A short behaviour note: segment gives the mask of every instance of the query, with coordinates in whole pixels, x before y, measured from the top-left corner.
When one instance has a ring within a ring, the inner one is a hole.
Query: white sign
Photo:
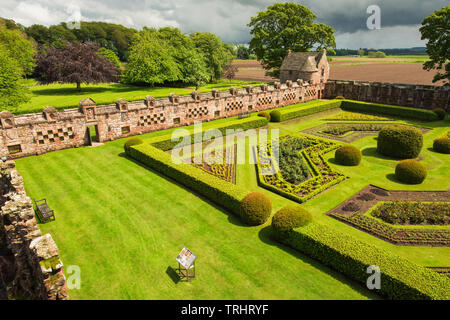
[[[191,252],[190,250],[185,247],[184,247],[179,254],[176,259],[185,269],[189,269],[191,265],[192,265],[196,258],[196,255]]]

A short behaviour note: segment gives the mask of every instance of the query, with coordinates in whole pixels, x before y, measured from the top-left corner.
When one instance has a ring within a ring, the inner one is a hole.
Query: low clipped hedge
[[[377,151],[381,154],[399,159],[410,159],[418,157],[423,146],[423,135],[417,128],[409,126],[398,125],[396,126],[386,126],[381,129],[378,136],[377,145]]]
[[[143,142],[140,138],[134,137],[127,140],[124,145],[124,150],[127,155],[129,151],[129,149],[130,147],[136,145],[142,144]]]
[[[227,209],[238,216],[240,215],[241,203],[242,199],[250,192],[240,187],[230,183],[188,164],[175,164],[172,160],[171,155],[148,144],[141,144],[130,147],[129,151],[129,155],[133,158],[185,186],[192,190],[197,192],[213,202]]]
[[[244,197],[241,203],[241,217],[244,222],[249,225],[260,225],[266,222],[270,216],[272,209],[272,203],[271,199],[267,196],[261,193],[253,192]]]
[[[277,211],[272,219],[272,226],[275,237],[291,231],[296,228],[305,226],[310,223],[313,219],[311,213],[299,206],[293,205],[288,205]]]
[[[259,117],[263,117],[270,121],[271,117],[269,113],[264,111],[260,112],[258,114]]]
[[[332,100],[330,101],[322,101],[310,106],[302,106],[302,104],[298,104],[298,107],[289,106],[289,108],[283,110],[283,108],[279,109],[280,115],[280,121],[286,121],[292,119],[309,115],[337,108],[341,106],[342,100]]]
[[[381,272],[381,287],[379,291],[382,295],[390,299],[400,299],[404,300],[417,299],[427,299],[446,300],[450,299],[450,279],[426,268],[378,247],[359,240],[349,235],[327,226],[315,223],[311,223],[306,226],[285,234],[279,241],[307,255],[361,283],[365,286],[369,275],[366,271],[368,266],[375,265],[379,267]]]
[[[351,145],[346,145],[338,148],[335,152],[335,159],[339,164],[349,166],[356,166],[360,163],[362,158],[362,154],[360,150],[356,147]]]
[[[405,107],[396,106],[366,102],[355,101],[351,100],[343,100],[341,106],[343,110],[351,111],[355,111],[375,113],[387,115],[396,116],[403,118],[410,118],[425,121],[435,121],[439,119],[436,113],[431,110],[422,109]]]
[[[196,138],[201,138],[201,136],[205,130],[214,129],[218,130],[225,136],[227,130],[236,130],[241,129],[244,131],[248,129],[258,128],[264,126],[268,124],[268,119],[261,117],[250,117],[243,119],[235,120],[231,122],[213,127],[209,127],[205,128],[201,134],[194,135],[194,129],[187,129],[190,133],[190,140],[186,145],[192,144]],[[180,147],[184,145],[179,145],[182,140],[182,136],[174,141],[172,141],[171,133],[162,137],[161,136],[153,138],[146,140],[155,147],[164,151],[171,150],[176,146]],[[200,137],[197,136],[200,135]]]
[[[281,120],[281,114],[279,110],[274,110],[270,112],[270,121],[273,122],[280,122]]]
[[[444,120],[446,115],[446,111],[444,109],[440,108],[436,108],[432,110],[437,116],[439,120]]]
[[[433,149],[437,152],[446,154],[450,154],[450,138],[448,137],[440,137],[442,138],[435,139],[433,143]]]
[[[423,164],[416,160],[412,159],[407,159],[409,160],[404,160],[399,162],[396,167],[395,171],[395,175],[398,180],[405,183],[412,184],[419,184],[423,182],[427,175],[427,168]]]

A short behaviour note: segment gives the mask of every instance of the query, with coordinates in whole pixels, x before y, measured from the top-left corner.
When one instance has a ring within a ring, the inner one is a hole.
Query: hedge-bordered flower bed
[[[302,203],[308,200],[321,192],[342,181],[347,177],[332,170],[328,163],[323,159],[322,155],[337,148],[339,146],[332,142],[305,136],[300,137],[311,142],[312,145],[300,151],[302,156],[310,166],[313,177],[297,185],[290,183],[284,179],[280,171],[273,175],[263,175],[263,168],[269,164],[261,164],[261,160],[264,160],[264,163],[275,163],[271,156],[271,148],[269,144],[266,151],[257,147],[256,153],[258,176],[258,181],[259,185],[282,196],[297,202]]]
[[[380,293],[390,299],[429,299],[446,300],[450,299],[450,279],[378,247],[364,242],[344,233],[327,226],[316,223],[312,223],[304,227],[296,229],[279,238],[281,242],[307,255],[361,283],[365,286],[368,278],[367,267],[374,264],[379,267],[381,274],[381,284]]]

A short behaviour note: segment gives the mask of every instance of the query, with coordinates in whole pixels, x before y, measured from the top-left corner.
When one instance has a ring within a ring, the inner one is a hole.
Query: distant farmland
[[[383,59],[360,57],[332,57],[333,61],[330,62],[331,68],[331,72],[330,79],[343,80],[355,80],[412,84],[433,85],[432,80],[434,76],[435,72],[430,72],[423,70],[423,63],[428,58],[425,56],[389,56]],[[239,70],[236,74],[235,79],[244,80],[271,81],[276,81],[276,79],[265,76],[265,72],[260,63],[255,60],[236,60],[233,65],[238,66]],[[443,83],[437,83],[438,85]]]

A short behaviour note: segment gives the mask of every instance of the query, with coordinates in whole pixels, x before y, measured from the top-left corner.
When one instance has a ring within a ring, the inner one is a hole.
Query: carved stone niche
[[[117,109],[121,112],[127,112],[128,110],[128,101],[124,99],[121,98],[116,101],[116,105]]]
[[[297,79],[297,84],[300,86],[304,85],[303,84],[303,80],[301,79]]]
[[[11,112],[7,111],[3,111],[1,112],[0,113],[0,119],[2,128],[7,129],[7,128],[11,128],[15,126],[14,116]]]
[[[178,95],[174,93],[170,93],[169,97],[169,101],[173,104],[178,104],[179,102],[179,97]]]
[[[247,93],[251,94],[253,91],[253,86],[249,85],[247,85],[246,88]]]
[[[264,83],[260,85],[261,90],[264,92],[268,91],[268,85]]]
[[[213,98],[219,98],[220,96],[220,90],[218,89],[212,89],[212,94]]]
[[[200,96],[198,91],[196,90],[192,92],[191,95],[191,97],[195,100],[193,101],[199,102],[200,100]]]
[[[275,82],[274,85],[275,89],[280,89],[281,87],[281,86],[280,82]]]
[[[145,99],[145,104],[148,108],[152,108],[154,107],[156,103],[156,99],[153,96],[147,95]]]
[[[90,98],[86,98],[80,101],[80,107],[82,112],[85,116],[87,121],[95,120],[96,116],[96,105],[95,101]]]
[[[44,108],[43,113],[45,119],[49,122],[55,122],[57,119],[57,115],[58,115],[57,111],[54,107],[50,106],[48,106]]]
[[[292,84],[292,80],[288,80],[287,79],[286,84],[288,88],[292,88],[293,82]]]
[[[236,96],[238,92],[237,88],[235,87],[231,87],[229,90],[230,93],[234,96]]]

